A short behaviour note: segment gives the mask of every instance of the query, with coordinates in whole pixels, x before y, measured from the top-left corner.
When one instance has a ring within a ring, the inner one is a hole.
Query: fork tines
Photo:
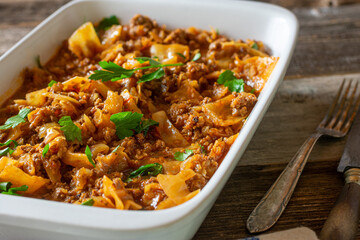
[[[337,94],[326,115],[323,120],[319,125],[318,128],[329,129],[339,131],[340,136],[345,135],[348,131],[354,119],[360,104],[360,96],[358,88],[358,80],[346,80],[344,79]]]

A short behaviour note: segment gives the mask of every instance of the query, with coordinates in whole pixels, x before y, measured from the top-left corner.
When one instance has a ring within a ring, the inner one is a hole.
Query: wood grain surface
[[[360,79],[360,37],[360,1],[342,0],[294,1],[276,0],[267,0],[292,9],[300,21],[300,33],[294,55],[285,79],[268,111],[233,174],[194,239],[198,240],[221,239],[238,239],[242,237],[250,236],[245,227],[245,223],[248,216],[294,154],[322,118],[337,89],[339,83],[344,78]],[[278,222],[269,232],[277,231],[299,226],[306,226],[319,233],[323,224],[343,185],[343,176],[335,171],[345,143],[345,139],[321,138],[316,145],[288,207]],[[69,0],[0,0],[0,56],[44,19]]]

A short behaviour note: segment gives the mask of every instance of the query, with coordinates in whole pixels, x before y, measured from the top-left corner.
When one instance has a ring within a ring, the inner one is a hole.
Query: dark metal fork
[[[316,130],[304,143],[262,199],[250,215],[247,221],[247,229],[252,233],[265,231],[273,226],[277,221],[286,207],[291,197],[313,147],[319,138],[324,135],[335,137],[337,138],[344,137],[348,132],[354,119],[357,110],[360,104],[360,97],[357,92],[358,84],[358,80],[354,85],[352,79],[345,84],[346,80],[343,80],[336,97],[330,106],[327,113],[316,129]],[[347,85],[345,89],[343,85]]]

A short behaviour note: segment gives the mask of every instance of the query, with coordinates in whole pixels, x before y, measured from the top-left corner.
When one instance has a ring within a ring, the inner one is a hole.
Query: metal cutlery
[[[306,140],[280,175],[250,215],[247,221],[247,229],[252,233],[265,231],[273,226],[277,221],[286,207],[291,197],[313,147],[319,138],[324,135],[340,138],[345,136],[349,130],[354,119],[357,110],[360,104],[360,98],[357,92],[358,82],[354,83],[350,79],[349,81],[343,80],[343,81],[333,102],[330,106],[327,113],[316,129],[316,131]]]

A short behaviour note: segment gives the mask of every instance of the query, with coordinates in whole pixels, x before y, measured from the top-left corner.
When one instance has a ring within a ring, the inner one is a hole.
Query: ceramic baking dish
[[[0,103],[7,99],[21,83],[17,78],[20,71],[24,68],[35,64],[34,58],[39,54],[42,61],[48,60],[62,41],[70,36],[72,32],[85,21],[98,21],[105,17],[115,14],[120,18],[121,22],[128,22],[137,12],[157,20],[158,24],[165,24],[170,28],[180,27],[184,28],[192,26],[205,29],[216,28],[223,34],[235,39],[254,39],[263,41],[271,51],[272,55],[280,58],[268,82],[260,95],[259,100],[229,152],[214,175],[202,191],[195,197],[182,205],[165,210],[155,211],[122,211],[102,208],[88,207],[29,198],[4,195],[0,195],[0,240],[13,239],[20,240],[63,239],[159,239],[191,239],[203,221],[239,160],[261,120],[284,76],[292,54],[296,40],[298,29],[298,23],[295,16],[287,10],[273,5],[255,2],[239,1],[201,1],[179,0],[175,1],[159,0],[104,0],[100,1],[92,0],[72,1],[61,8],[44,21],[0,58],[0,71],[2,76],[0,80]]]

